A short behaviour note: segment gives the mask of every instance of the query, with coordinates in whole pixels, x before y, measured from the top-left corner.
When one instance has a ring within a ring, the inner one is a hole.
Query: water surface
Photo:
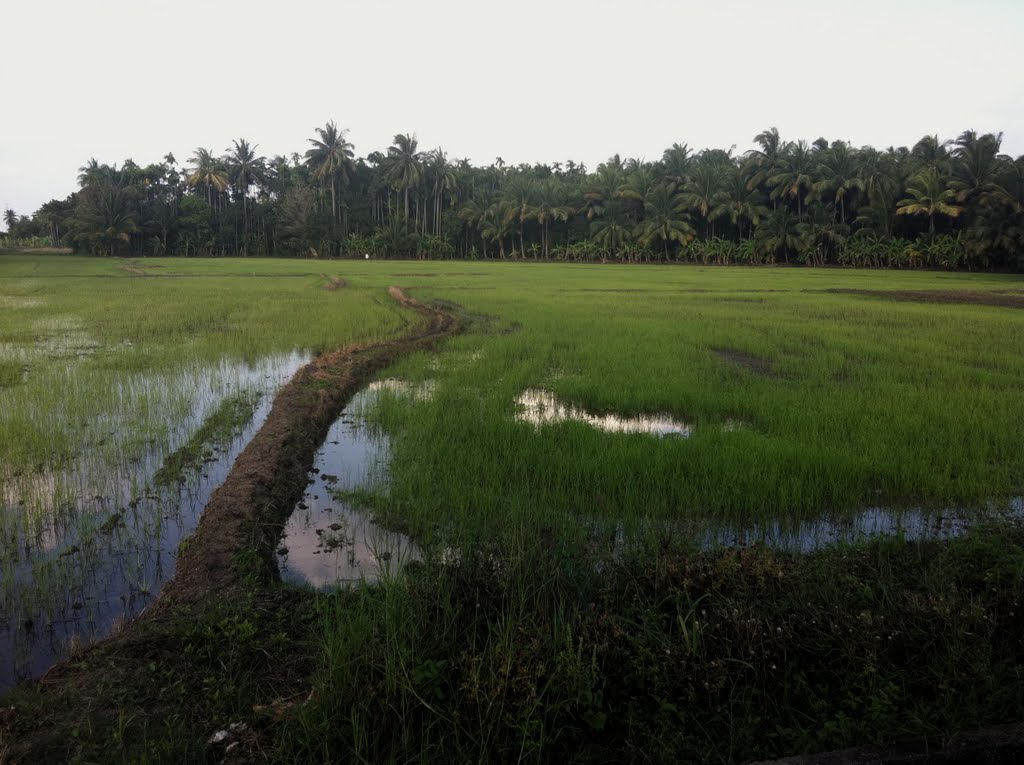
[[[383,390],[421,398],[429,395],[429,387],[413,386],[391,379],[374,382],[355,396],[332,426],[316,456],[305,494],[286,524],[277,554],[282,578],[293,583],[324,589],[375,581],[384,574],[396,571],[403,562],[421,557],[415,545],[404,535],[384,529],[374,523],[370,512],[336,495],[355,490],[373,491],[387,485],[390,446],[386,435],[366,424],[364,414]]]
[[[6,478],[0,490],[0,693],[23,679],[37,677],[76,647],[83,647],[107,635],[121,623],[142,611],[173,573],[179,543],[193,531],[212,491],[222,483],[235,459],[266,419],[276,390],[309,360],[307,355],[294,353],[250,363],[224,360],[217,365],[172,376],[135,376],[124,381],[119,391],[127,406],[83,425],[101,436],[90,450],[63,469]],[[168,455],[180,448],[229,395],[249,390],[260,399],[251,419],[233,440],[212,452],[199,470],[187,473],[184,482],[158,487],[153,479]],[[141,455],[131,442],[130,402],[166,403],[174,399],[188,405],[184,417],[176,406],[165,412],[166,438],[143,445]]]

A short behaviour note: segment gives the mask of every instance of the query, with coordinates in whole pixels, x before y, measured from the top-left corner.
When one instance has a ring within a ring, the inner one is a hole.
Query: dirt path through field
[[[397,286],[388,289],[391,299],[419,314],[421,320],[410,333],[393,341],[348,347],[318,357],[297,372],[294,378],[279,391],[267,420],[235,462],[224,483],[213,493],[196,530],[179,557],[174,577],[165,587],[154,608],[197,601],[213,592],[221,592],[237,583],[240,576],[277,576],[273,553],[282,527],[302,495],[316,450],[346,403],[374,372],[401,356],[429,345],[460,330],[459,321],[450,313],[417,302]]]

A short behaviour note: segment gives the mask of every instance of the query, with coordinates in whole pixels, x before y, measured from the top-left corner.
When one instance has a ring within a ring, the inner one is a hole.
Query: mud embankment
[[[166,585],[154,609],[195,602],[214,592],[221,593],[253,575],[269,579],[278,576],[273,551],[281,530],[296,503],[301,499],[315,453],[342,408],[373,373],[409,352],[422,349],[460,330],[460,321],[449,312],[419,303],[398,287],[390,287],[389,294],[397,303],[418,313],[421,320],[410,333],[393,341],[348,347],[318,357],[304,367],[279,391],[267,420],[236,461],[225,481],[213,494],[192,537],[183,546],[173,579]]]

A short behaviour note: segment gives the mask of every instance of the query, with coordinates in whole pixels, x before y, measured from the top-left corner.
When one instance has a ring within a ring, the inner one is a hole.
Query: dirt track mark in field
[[[324,285],[324,289],[330,291],[334,291],[347,285],[346,281],[342,278],[337,276],[329,276],[326,274],[321,274],[322,277],[328,280],[328,283]]]
[[[174,577],[165,586],[153,610],[159,610],[172,605],[194,603],[239,584],[253,570],[272,579],[278,575],[274,554],[275,544],[292,509],[301,498],[316,451],[345,404],[373,373],[407,353],[430,346],[462,328],[454,314],[419,303],[398,287],[390,287],[388,293],[397,303],[419,314],[421,321],[405,336],[389,342],[352,346],[322,355],[305,366],[278,392],[267,420],[235,462],[224,483],[216,489],[203,512],[197,529],[182,547]],[[253,558],[240,561],[239,555]]]
[[[441,272],[439,273],[394,273],[390,276],[403,278],[412,277],[421,278],[425,277],[429,278],[462,276],[488,276],[488,272]]]
[[[823,291],[832,294],[845,294],[879,298],[900,302],[912,302],[983,305],[1009,308],[1024,309],[1024,293],[1011,291],[987,292],[964,290],[900,290],[894,291],[842,288],[831,288]]]
[[[770,360],[734,349],[726,348],[711,348],[712,352],[721,359],[736,366],[742,367],[760,376],[769,378],[778,376],[774,369]]]

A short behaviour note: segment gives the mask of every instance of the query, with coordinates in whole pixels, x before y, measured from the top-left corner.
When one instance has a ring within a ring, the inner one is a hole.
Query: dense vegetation
[[[926,135],[911,148],[856,148],[843,141],[785,141],[774,127],[754,137],[757,148],[739,156],[720,148],[694,152],[685,144],[674,144],[655,162],[613,156],[592,172],[576,162],[507,166],[499,157],[487,168],[452,160],[440,149],[423,152],[414,136],[397,134],[388,150],[357,159],[345,132],[331,122],[316,130],[307,152],[266,159],[249,140],[238,139],[221,155],[199,147],[183,168],[171,154],[145,167],[127,159],[119,168],[90,160],[80,171],[78,192],[43,205],[31,218],[5,210],[9,244],[46,244],[106,255],[243,255],[456,258],[545,258],[575,261],[687,261],[708,264],[793,262],[871,267],[1024,270],[1024,156],[1015,159],[1000,153],[1002,135],[965,131],[953,142]]]

